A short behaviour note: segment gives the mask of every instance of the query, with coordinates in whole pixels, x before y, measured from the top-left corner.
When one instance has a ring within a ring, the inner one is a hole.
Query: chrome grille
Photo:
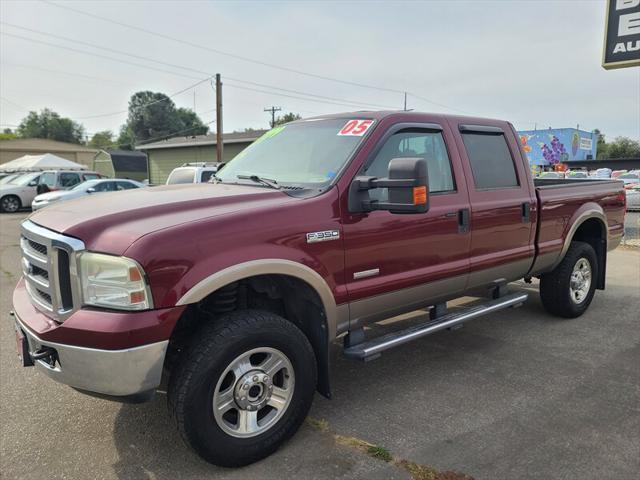
[[[22,253],[22,268],[27,290],[35,307],[50,317],[58,321],[63,321],[80,306],[80,288],[77,273],[76,254],[84,249],[84,244],[80,240],[62,235],[39,226],[27,220],[21,224],[22,234],[20,242]]]

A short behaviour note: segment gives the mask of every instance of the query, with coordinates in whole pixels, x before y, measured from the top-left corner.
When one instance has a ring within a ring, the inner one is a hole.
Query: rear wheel
[[[17,196],[13,195],[5,195],[0,201],[0,211],[7,213],[13,213],[17,211],[21,208],[21,201]]]
[[[540,294],[543,305],[547,311],[553,314],[567,318],[574,318],[583,314],[589,306],[595,293],[595,284],[598,272],[597,256],[592,246],[586,242],[573,241],[570,246],[563,260],[552,272],[542,275],[540,281]]]
[[[316,360],[311,345],[305,336],[295,325],[272,313],[260,311],[237,311],[217,319],[215,323],[205,325],[172,374],[169,387],[169,403],[179,430],[185,442],[206,460],[217,465],[232,467],[246,465],[268,456],[296,432],[306,416],[311,405],[316,384]]]

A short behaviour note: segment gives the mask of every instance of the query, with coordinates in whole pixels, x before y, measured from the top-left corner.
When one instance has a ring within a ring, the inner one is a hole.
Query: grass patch
[[[405,471],[410,474],[413,480],[474,480],[472,476],[452,471],[439,471],[431,467],[395,457],[390,451],[385,448],[354,437],[332,434],[336,443],[345,446],[356,449],[377,460],[385,462]],[[331,432],[327,420],[308,417],[306,421],[309,426],[315,430],[322,432]]]
[[[315,430],[319,431],[324,432],[328,431],[329,427],[329,425],[327,421],[323,419],[316,419],[311,417],[307,417],[306,422],[309,426]]]

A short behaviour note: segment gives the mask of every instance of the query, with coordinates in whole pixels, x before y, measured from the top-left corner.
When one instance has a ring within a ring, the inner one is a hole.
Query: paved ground
[[[446,470],[458,470],[479,479],[637,479],[640,466],[640,250],[626,247],[610,254],[607,291],[598,293],[588,313],[576,320],[560,320],[545,314],[532,287],[532,300],[521,309],[505,311],[471,323],[456,332],[443,332],[388,353],[368,365],[344,360],[336,350],[333,363],[334,398],[331,402],[317,395],[310,417],[326,421],[327,431],[307,425],[275,455],[247,468],[227,471],[206,464],[184,447],[168,419],[164,396],[142,406],[122,405],[81,395],[38,374],[34,369],[21,369],[16,362],[12,327],[7,316],[0,324],[0,477],[8,479],[66,478],[71,479],[173,479],[177,478],[220,479],[323,479],[327,478],[370,479],[411,478],[405,469],[370,456],[352,445],[357,441],[334,436],[354,437],[384,447],[398,458]],[[0,312],[9,311],[11,291],[18,274],[17,224],[24,215],[0,215]],[[518,283],[515,288],[530,288]]]

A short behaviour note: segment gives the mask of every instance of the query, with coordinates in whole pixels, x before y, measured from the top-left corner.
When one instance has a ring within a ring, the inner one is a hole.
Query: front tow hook
[[[34,352],[30,353],[30,355],[33,361],[37,361],[39,360],[43,361],[48,364],[52,368],[54,368],[57,361],[57,351],[50,347],[44,346]]]

